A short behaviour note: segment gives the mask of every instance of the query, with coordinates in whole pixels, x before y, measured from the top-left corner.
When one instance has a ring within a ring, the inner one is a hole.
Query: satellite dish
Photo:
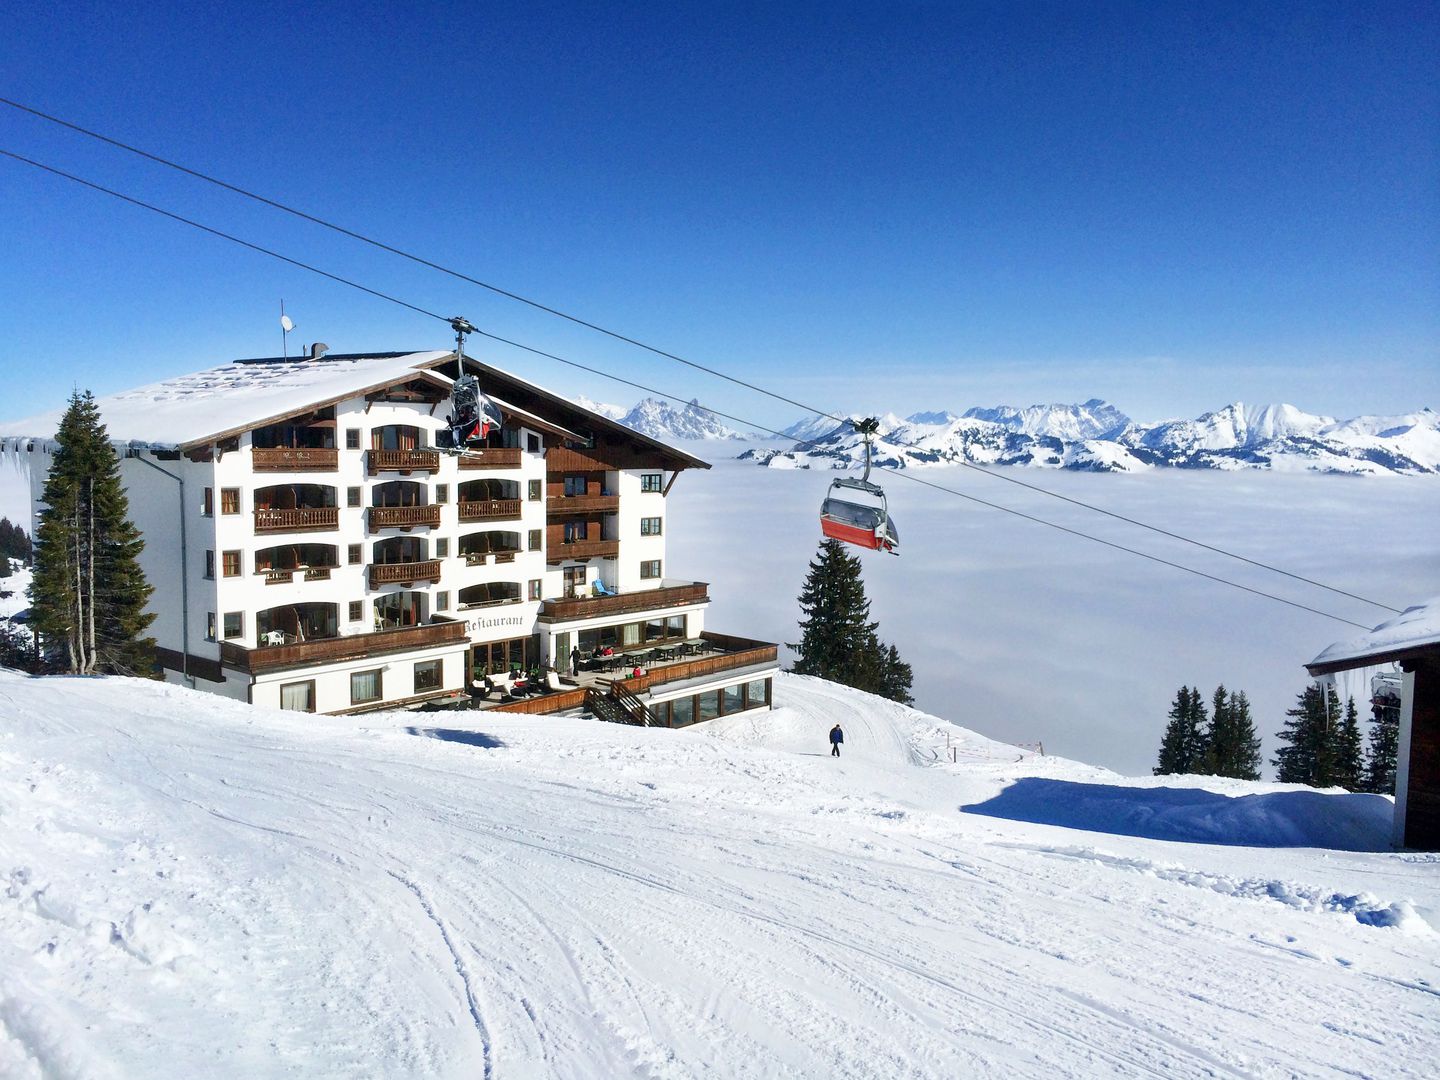
[[[283,331],[288,333],[294,329],[295,325],[291,319],[286,315],[282,315],[280,321]]]

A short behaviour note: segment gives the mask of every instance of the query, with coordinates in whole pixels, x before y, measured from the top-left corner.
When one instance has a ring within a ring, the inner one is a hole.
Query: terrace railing
[[[338,507],[316,507],[289,509],[268,509],[258,508],[254,510],[254,528],[257,533],[301,531],[332,530],[338,528]]]
[[[618,557],[619,540],[581,540],[554,545],[547,551],[547,563],[557,563],[565,559],[577,559],[597,557]]]
[[[406,563],[376,563],[369,566],[369,583],[372,588],[387,584],[412,584],[418,580],[425,580],[436,584],[441,578],[441,563],[438,559]]]
[[[593,495],[552,496],[547,499],[547,514],[552,515],[614,511],[618,510],[619,499],[618,495],[599,494]]]
[[[497,500],[461,501],[458,505],[460,522],[468,522],[519,519],[521,515],[521,499],[499,499]]]
[[[460,469],[510,469],[519,468],[523,463],[522,449],[518,447],[487,447],[465,453],[459,457],[458,464]]]
[[[441,508],[439,504],[431,504],[418,506],[372,507],[368,508],[368,525],[371,530],[390,527],[409,528],[419,526],[439,526],[441,517]]]
[[[464,623],[448,621],[397,629],[254,648],[248,648],[229,641],[221,643],[221,664],[253,674],[279,668],[365,658],[375,655],[414,650],[467,641]]]
[[[404,473],[419,471],[438,471],[440,454],[437,450],[419,449],[396,450],[372,449],[367,453],[367,463],[369,474],[373,476],[382,471],[398,471]]]
[[[708,584],[703,582],[688,582],[676,585],[634,591],[614,596],[582,597],[543,600],[539,618],[545,621],[562,621],[599,616],[628,614],[708,602]]]
[[[257,472],[286,471],[338,472],[338,451],[333,448],[252,448],[252,469]]]

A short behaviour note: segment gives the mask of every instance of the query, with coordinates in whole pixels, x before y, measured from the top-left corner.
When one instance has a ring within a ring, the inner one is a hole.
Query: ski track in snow
[[[1026,777],[1127,786],[1143,797],[1151,782],[1022,752],[912,710],[813,679],[781,678],[776,713],[740,715],[684,732],[646,731],[558,718],[454,715],[413,730],[414,715],[327,718],[268,713],[167,687],[121,680],[33,680],[0,673],[0,1072],[2,1076],[284,1075],[489,1077],[1430,1076],[1440,1031],[1440,892],[1434,860],[1387,853],[1175,843],[967,813]],[[445,741],[446,727],[487,733],[493,749]],[[847,731],[842,759],[830,760],[823,734],[837,719]],[[1284,792],[1284,787],[1219,782],[1221,792]]]

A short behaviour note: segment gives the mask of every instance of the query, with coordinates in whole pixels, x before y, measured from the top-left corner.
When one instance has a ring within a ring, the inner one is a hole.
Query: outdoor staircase
[[[652,726],[653,718],[649,708],[635,693],[617,680],[604,685],[598,684],[587,691],[584,705],[598,718],[608,722],[640,726]]]

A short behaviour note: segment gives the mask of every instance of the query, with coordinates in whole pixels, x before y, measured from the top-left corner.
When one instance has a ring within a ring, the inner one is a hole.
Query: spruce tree
[[[882,644],[877,634],[878,624],[869,620],[869,602],[864,590],[859,557],[848,552],[840,541],[823,539],[811,564],[799,598],[801,642],[789,645],[798,655],[791,670],[798,674],[813,675],[910,704],[913,699],[910,693],[913,674],[909,665],[901,661],[897,648]]]
[[[143,542],[128,518],[128,502],[120,478],[118,461],[110,444],[92,395],[87,391],[73,394],[56,434],[56,449],[42,496],[44,504],[35,541],[35,571],[31,590],[32,626],[39,633],[51,666],[72,673],[150,674],[154,665],[154,641],[142,635],[154,617],[143,610],[151,591],[137,562]]]
[[[1353,696],[1348,698],[1343,720],[1338,730],[1335,745],[1335,762],[1332,783],[1352,791],[1359,791],[1364,780],[1362,738],[1358,724],[1358,710]]]
[[[1372,723],[1366,757],[1363,790],[1380,794],[1394,794],[1396,782],[1400,701],[1394,694],[1377,695],[1372,704]]]
[[[1203,767],[1206,744],[1206,715],[1204,702],[1199,689],[1181,686],[1169,713],[1169,721],[1163,736],[1157,765],[1153,771],[1155,775],[1171,775],[1197,772]]]
[[[891,644],[886,647],[877,694],[905,705],[912,705],[914,700],[911,692],[913,676],[911,665],[902,661],[895,645]]]
[[[1212,775],[1251,780],[1259,780],[1260,754],[1260,741],[1254,730],[1247,697],[1243,692],[1228,693],[1222,684],[1216,690],[1212,700],[1212,716],[1208,733],[1203,771]]]
[[[1339,700],[1332,686],[1323,691],[1313,683],[1298,695],[1296,707],[1287,711],[1288,721],[1276,737],[1290,745],[1279,748],[1273,761],[1277,769],[1277,779],[1282,782],[1299,783],[1319,787],[1332,786],[1336,781],[1339,732],[1341,721]]]

